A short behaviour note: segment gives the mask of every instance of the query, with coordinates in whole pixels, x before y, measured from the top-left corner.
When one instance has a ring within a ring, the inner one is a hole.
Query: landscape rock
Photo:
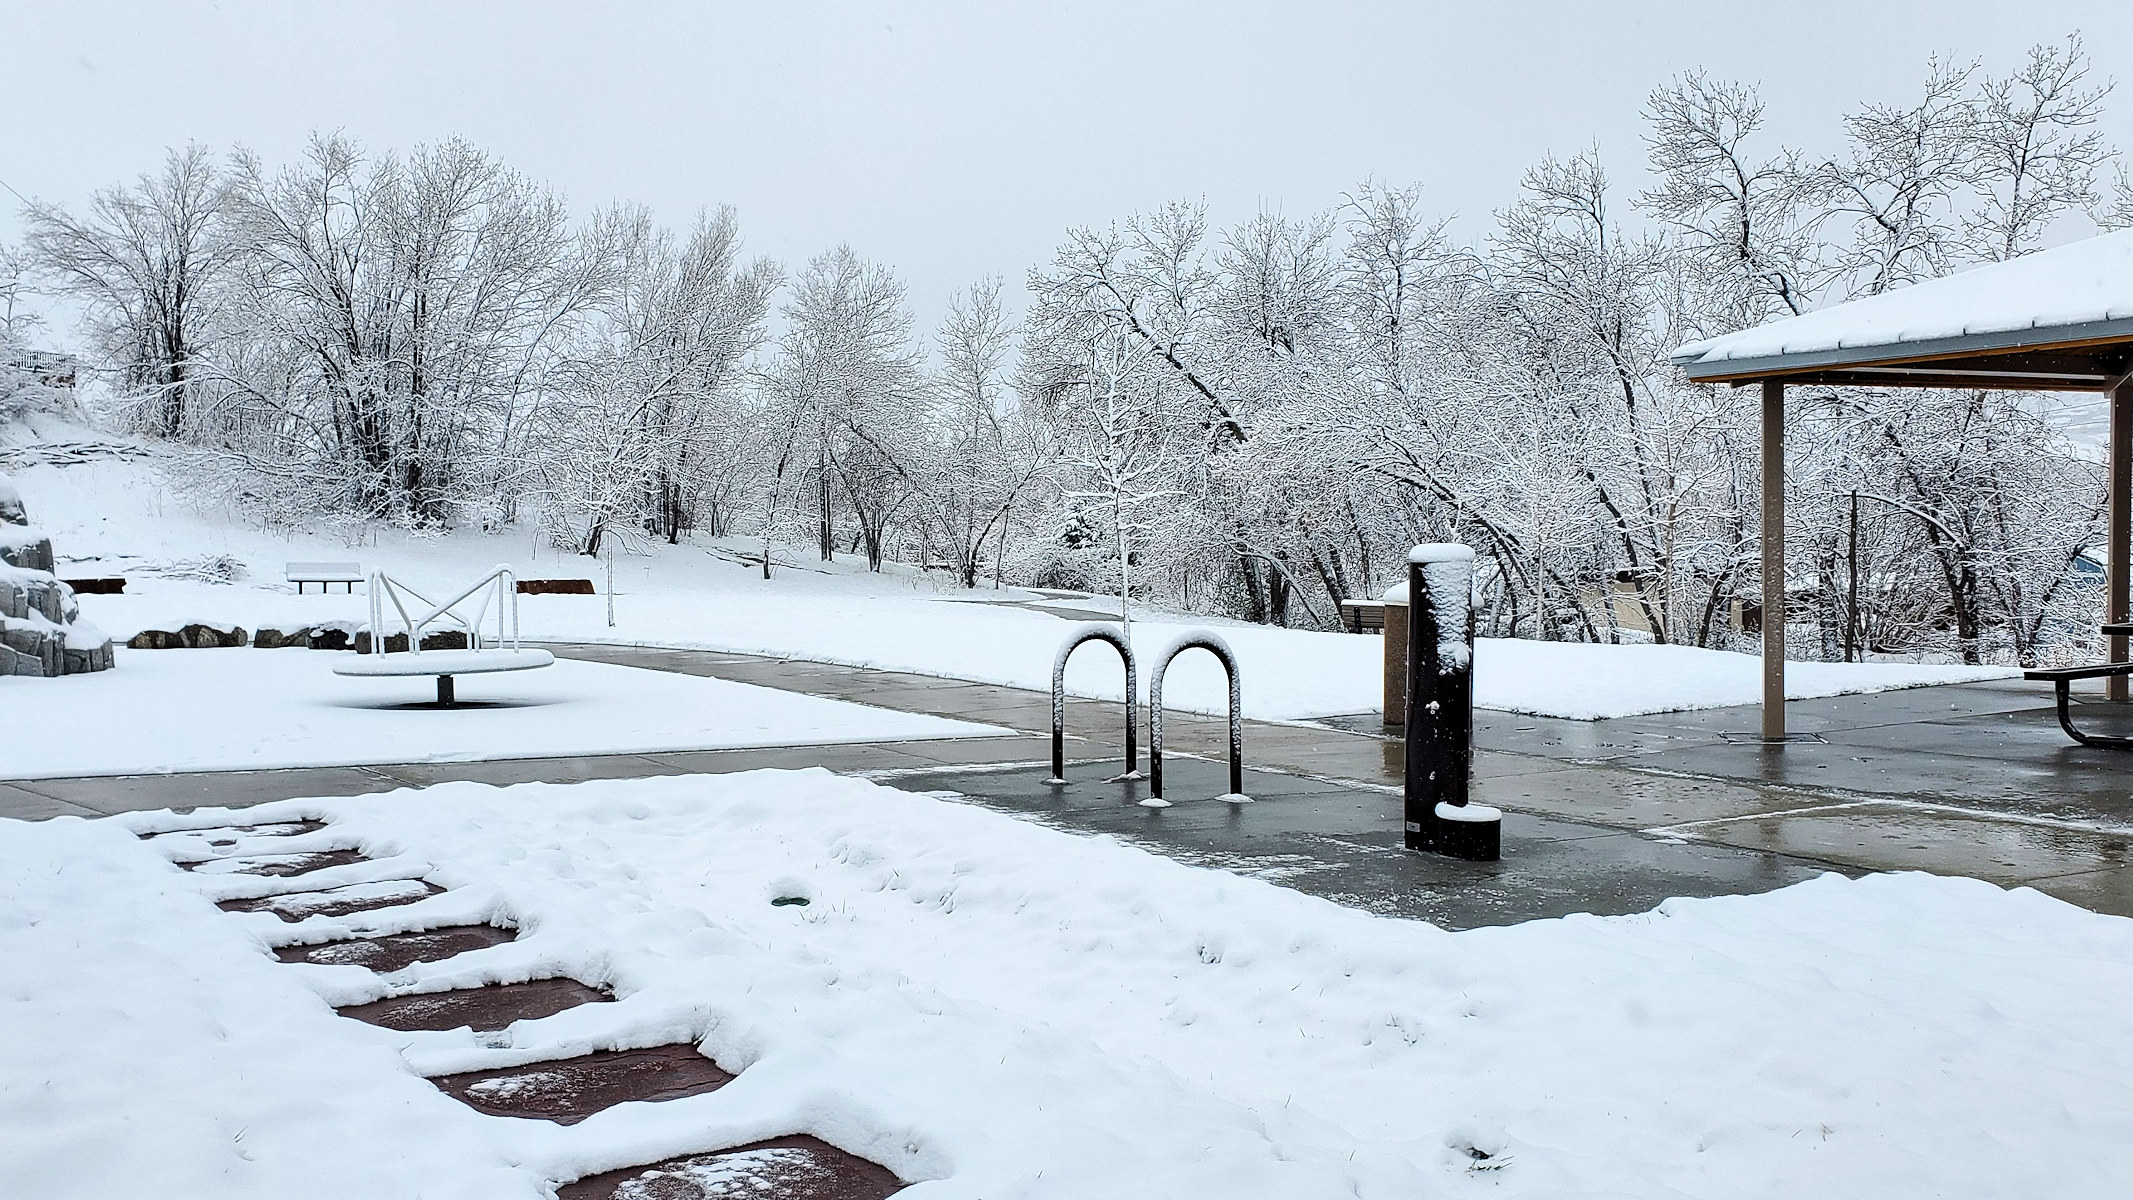
[[[34,621],[17,621],[11,619],[0,623],[0,643],[15,652],[19,659],[29,659],[37,665],[34,670],[24,670],[18,662],[12,673],[55,676],[62,673],[65,632],[63,628]]]
[[[5,478],[0,476],[0,675],[52,677],[110,669],[116,662],[110,639],[92,625],[79,621],[79,603],[72,588],[52,574],[56,562],[50,540],[27,524],[27,513],[18,494]]]
[[[465,632],[457,630],[431,632],[423,636],[420,649],[427,650],[450,650],[467,649],[469,644]],[[408,650],[408,636],[404,632],[389,634],[384,639],[384,653],[402,653]],[[355,636],[355,648],[358,653],[371,653],[371,637],[369,631],[361,630]]]
[[[236,626],[219,626],[202,623],[193,623],[185,626],[178,632],[182,645],[189,648],[232,648],[246,646],[249,640],[246,630]]]
[[[56,562],[52,545],[48,537],[26,526],[0,527],[0,561],[12,566],[34,571],[51,572]]]

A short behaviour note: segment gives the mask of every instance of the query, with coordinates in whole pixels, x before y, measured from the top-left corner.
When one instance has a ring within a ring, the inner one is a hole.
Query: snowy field
[[[521,605],[525,635],[534,638],[727,650],[875,667],[1042,690],[1049,687],[1053,654],[1075,621],[1001,601],[1043,601],[1030,591],[963,590],[906,567],[875,574],[850,559],[820,565],[808,551],[768,582],[742,557],[760,547],[740,540],[669,547],[658,543],[616,560],[616,627],[606,626],[606,596],[528,596]],[[172,501],[147,467],[106,463],[65,468],[37,466],[16,476],[36,522],[54,536],[65,574],[124,574],[126,595],[83,597],[87,617],[122,641],[143,628],[176,628],[194,620],[286,628],[324,619],[367,619],[363,595],[298,596],[280,580],[287,560],[353,560],[440,587],[470,581],[498,562],[510,562],[522,577],[603,577],[600,562],[539,547],[529,536],[398,539],[353,550],[328,538],[287,539],[204,519]],[[1477,650],[1477,703],[1485,708],[1582,719],[1755,703],[1761,698],[1759,658],[1682,647],[1611,646],[1485,640]],[[1275,629],[1165,613],[1135,622],[1135,643],[1148,658],[1185,628],[1215,623],[1241,659],[1248,716],[1285,720],[1373,710],[1381,699],[1382,647],[1377,638]],[[1802,698],[2010,676],[2010,669],[1888,663],[1854,664],[1795,663],[1788,670],[1788,696]],[[1210,656],[1196,651],[1179,659],[1165,697],[1170,707],[1213,712],[1227,703],[1221,675]],[[1118,665],[1099,645],[1077,653],[1067,683],[1076,695],[1116,698],[1122,691]],[[226,553],[247,563],[250,577],[231,586],[157,575],[184,561]]]
[[[1557,920],[1461,933],[1363,914],[1264,883],[823,772],[507,787],[455,784],[352,801],[294,801],[244,811],[244,820],[323,817],[329,826],[296,839],[249,839],[226,852],[358,847],[377,860],[294,880],[177,871],[167,857],[204,853],[200,840],[138,841],[133,834],[228,820],[212,811],[0,826],[0,1195],[58,1198],[440,1196],[537,1200],[547,1180],[795,1131],[812,1132],[924,1184],[910,1198],[1130,1196],[1294,1200],[1482,1195],[1672,1197],[2123,1196],[2133,1169],[2133,1042],[2122,1009],[2133,982],[2133,925],[2026,891],[1916,874],[1816,881],[1757,897],[1670,902],[1644,917]],[[417,1077],[690,1037],[740,1079],[717,1092],[661,1104],[618,1106],[573,1127],[476,1115]],[[613,986],[622,999],[519,1024],[500,1037],[387,1031],[334,1016],[327,1004],[560,973]],[[410,930],[472,919],[517,923],[520,940],[381,978],[354,966],[280,965],[266,948],[369,929]],[[451,890],[412,906],[300,923],[217,911],[208,901],[419,873]]]
[[[566,660],[538,670],[456,677],[457,698],[489,705],[441,712],[403,707],[436,698],[432,678],[373,679],[336,676],[330,667],[350,656],[298,649],[120,650],[118,670],[54,680],[0,677],[0,777],[18,778],[480,759],[983,736],[1006,730],[694,676]]]

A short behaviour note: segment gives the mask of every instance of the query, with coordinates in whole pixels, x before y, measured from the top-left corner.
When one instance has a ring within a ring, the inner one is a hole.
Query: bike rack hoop
[[[1065,672],[1070,655],[1080,646],[1091,641],[1103,641],[1115,648],[1121,656],[1125,674],[1125,769],[1120,779],[1139,779],[1138,765],[1136,700],[1138,689],[1138,673],[1135,655],[1122,631],[1106,623],[1091,622],[1075,627],[1056,653],[1053,667],[1051,693],[1052,717],[1052,776],[1045,782],[1054,786],[1064,786],[1064,756]]]
[[[1202,648],[1213,654],[1224,667],[1228,689],[1229,791],[1219,799],[1232,803],[1248,803],[1251,798],[1243,791],[1241,691],[1240,672],[1235,655],[1224,639],[1211,630],[1200,628],[1181,634],[1162,654],[1151,676],[1149,718],[1151,733],[1150,795],[1141,805],[1151,807],[1167,807],[1171,803],[1163,797],[1162,772],[1163,718],[1162,693],[1167,670],[1178,655],[1187,649]]]

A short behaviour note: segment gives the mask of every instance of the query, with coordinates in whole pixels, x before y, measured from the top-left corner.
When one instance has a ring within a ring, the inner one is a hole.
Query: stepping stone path
[[[364,967],[378,973],[390,973],[418,963],[441,961],[461,953],[509,942],[516,938],[516,931],[487,925],[461,925],[410,933],[392,934],[314,944],[283,946],[274,951],[281,962],[303,962],[321,965],[352,965]]]
[[[874,1163],[849,1154],[812,1137],[798,1136],[767,1140],[715,1153],[683,1156],[644,1166],[590,1176],[558,1189],[557,1200],[692,1200],[735,1197],[763,1200],[878,1200],[903,1186],[890,1172]]]
[[[366,857],[354,849],[316,852],[259,855],[240,858],[218,858],[180,865],[188,870],[213,874],[243,874],[271,877],[292,877],[366,861]]]
[[[287,922],[297,922],[314,916],[335,917],[415,903],[445,890],[425,880],[390,880],[311,892],[286,893],[265,897],[218,902],[218,907],[229,912],[270,912]]]
[[[562,1060],[540,1061],[513,1067],[432,1077],[432,1084],[477,1110],[497,1116],[535,1117],[573,1125],[608,1107],[621,1102],[666,1100],[713,1091],[734,1079],[688,1042],[648,1048],[598,1052]]]
[[[793,1135],[601,1173],[562,1185],[557,1200],[884,1200],[904,1187],[890,1170],[812,1137]],[[437,1076],[430,1080],[439,1090],[484,1114],[574,1124],[619,1103],[671,1101],[716,1090],[734,1079],[690,1042],[598,1052],[510,1067]],[[398,1031],[443,1031],[465,1027],[484,1034],[584,1005],[614,1001],[612,994],[566,977],[396,996],[336,1010],[342,1016]],[[280,961],[361,966],[382,974],[513,941],[517,930],[489,925],[456,925],[410,933],[382,934],[276,949]],[[270,912],[287,923],[411,904],[446,890],[420,879],[398,879],[220,902],[226,912]],[[289,878],[370,860],[354,849],[215,857],[177,863],[190,872]],[[296,821],[143,834],[145,840],[228,850],[244,838],[297,836],[327,828],[321,821]]]
[[[441,1031],[467,1027],[477,1033],[499,1032],[518,1020],[534,1020],[589,1003],[612,1002],[614,996],[571,979],[542,979],[510,984],[492,984],[477,988],[406,995],[337,1009],[341,1016],[400,1031]]]

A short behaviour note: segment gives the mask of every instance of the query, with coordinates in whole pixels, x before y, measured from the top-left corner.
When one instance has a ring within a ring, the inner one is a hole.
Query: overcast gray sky
[[[459,134],[564,190],[582,210],[619,198],[646,202],[675,225],[716,203],[736,204],[752,249],[792,263],[842,240],[902,271],[923,324],[931,327],[950,291],[989,271],[1018,281],[1072,223],[1100,223],[1175,197],[1205,197],[1224,224],[1265,206],[1296,213],[1323,208],[1363,177],[1420,183],[1470,239],[1532,161],[1597,143],[1628,192],[1643,184],[1640,106],[1650,89],[1686,69],[1761,83],[1777,138],[1833,148],[1838,114],[1861,100],[1909,96],[1935,51],[2005,69],[2032,43],[2083,31],[2101,74],[2133,75],[2133,4],[2123,0],[2027,0],[1499,3],[673,4],[268,3],[88,4],[0,0],[1,180],[27,195],[66,202],[158,163],[163,147],[193,139],[285,159],[312,130],[340,128],[381,149]],[[2133,78],[2113,101],[2108,134],[2133,148]],[[13,198],[1,195],[0,239],[17,234]]]

